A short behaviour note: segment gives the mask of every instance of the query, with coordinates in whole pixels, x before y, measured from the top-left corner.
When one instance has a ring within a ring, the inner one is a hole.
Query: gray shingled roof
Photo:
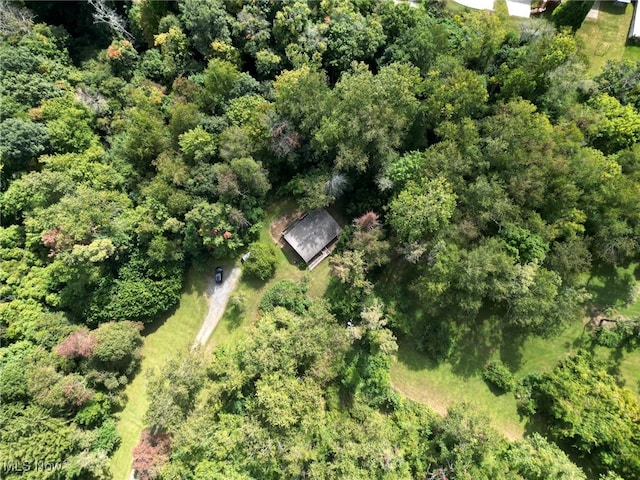
[[[329,213],[325,210],[317,210],[310,213],[303,219],[293,226],[284,236],[285,239],[291,246],[302,258],[307,263],[317,255],[325,247],[339,235],[342,229]]]

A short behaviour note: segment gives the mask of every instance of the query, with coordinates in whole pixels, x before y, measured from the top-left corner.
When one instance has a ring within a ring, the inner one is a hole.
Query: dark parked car
[[[222,283],[223,279],[223,268],[219,266],[215,268],[215,282],[218,284]]]

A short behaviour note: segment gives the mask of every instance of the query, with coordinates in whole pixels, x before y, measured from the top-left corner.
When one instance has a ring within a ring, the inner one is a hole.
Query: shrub
[[[103,423],[110,413],[111,409],[109,399],[101,392],[97,392],[91,400],[86,403],[78,412],[75,417],[75,422],[86,427],[94,427]]]
[[[94,445],[97,450],[101,450],[108,454],[112,453],[119,445],[121,441],[121,438],[114,421],[110,419],[102,424],[97,430],[97,437]]]
[[[483,376],[484,380],[505,392],[513,391],[515,384],[513,376],[509,369],[500,361],[488,362],[483,371]]]
[[[418,350],[426,354],[434,360],[439,362],[448,358],[454,350],[457,339],[457,335],[454,327],[448,322],[429,323],[426,327],[421,340],[418,346]]]
[[[265,280],[273,276],[275,272],[277,261],[277,252],[274,245],[256,242],[249,246],[250,257],[247,260],[244,265],[244,270],[248,275],[261,280]]]
[[[307,284],[298,284],[288,280],[283,280],[278,282],[265,293],[260,303],[259,308],[262,312],[268,312],[279,306],[286,308],[288,310],[297,314],[302,314],[307,310],[311,303],[310,299],[306,296]]]
[[[610,348],[619,348],[627,345],[632,348],[640,342],[640,320],[633,320],[627,321],[623,320],[619,320],[614,327],[610,328],[602,326],[597,328],[594,333],[595,338],[595,342],[599,345]]]
[[[572,0],[572,1],[563,1],[552,13],[552,20],[558,28],[565,26],[568,26],[572,28],[574,32],[579,29],[595,1],[584,1]]]
[[[235,291],[229,298],[229,303],[231,307],[235,310],[240,313],[244,312],[246,305],[247,299],[245,294],[241,292]]]

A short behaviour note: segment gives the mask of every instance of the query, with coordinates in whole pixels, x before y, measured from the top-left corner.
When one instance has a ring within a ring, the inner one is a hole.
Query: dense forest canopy
[[[563,479],[640,477],[640,409],[638,399],[584,352],[521,385],[524,412],[546,427],[520,441],[507,442],[464,404],[443,417],[398,395],[391,387],[389,370],[398,335],[418,335],[421,349],[438,362],[456,351],[456,334],[490,318],[499,330],[549,337],[583,314],[588,295],[578,279],[595,268],[632,265],[640,259],[640,63],[610,62],[598,76],[588,79],[573,31],[536,18],[515,24],[502,14],[479,11],[452,14],[440,0],[425,0],[418,7],[389,0],[229,0],[40,2],[0,1],[0,216],[0,361],[0,458],[18,466],[28,459],[61,466],[50,471],[5,471],[6,478],[109,479],[108,458],[120,442],[113,417],[126,400],[122,391],[139,367],[143,328],[178,304],[187,267],[205,258],[237,258],[250,244],[255,257],[272,255],[256,246],[266,207],[276,198],[293,197],[304,211],[334,205],[349,220],[330,262],[333,279],[324,301],[310,301],[301,285],[281,283],[264,298],[253,336],[230,348],[184,354],[151,379],[147,429],[135,453],[139,478],[177,479],[322,478]],[[637,349],[640,327],[631,323],[599,339]],[[420,302],[427,318],[413,318],[406,298]],[[619,279],[631,293],[636,278],[631,274]]]

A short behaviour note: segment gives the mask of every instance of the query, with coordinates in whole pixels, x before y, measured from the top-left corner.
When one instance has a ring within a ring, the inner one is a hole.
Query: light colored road
[[[206,294],[208,298],[209,306],[208,312],[198,333],[194,341],[193,347],[200,345],[205,345],[207,341],[213,332],[218,322],[223,315],[230,295],[236,286],[240,278],[241,269],[235,266],[233,267],[225,267],[224,274],[224,278],[222,284],[216,284],[214,279],[211,279],[206,291]]]
[[[224,269],[224,279],[222,284],[216,284],[214,278],[211,278],[205,293],[208,301],[209,306],[208,311],[199,331],[196,336],[192,348],[201,345],[205,345],[223,314],[230,295],[236,286],[241,275],[241,268],[226,266]],[[128,478],[122,480],[135,480],[135,476],[132,469]]]

